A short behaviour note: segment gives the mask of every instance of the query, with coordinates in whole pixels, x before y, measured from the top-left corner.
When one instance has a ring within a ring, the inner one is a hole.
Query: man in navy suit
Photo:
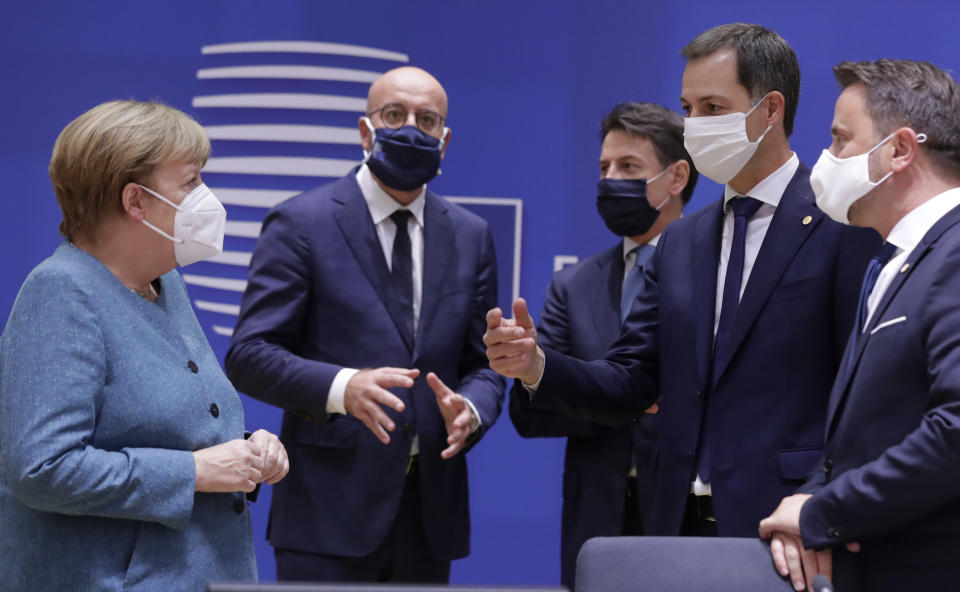
[[[628,308],[643,281],[643,267],[650,258],[663,228],[680,217],[694,190],[697,174],[683,145],[683,119],[676,113],[656,104],[628,102],[618,104],[602,121],[597,206],[601,217],[612,232],[624,238],[613,247],[556,273],[549,285],[538,329],[540,343],[581,360],[601,359],[619,334],[623,311]],[[646,497],[656,435],[657,415],[644,414],[636,424],[611,427],[531,408],[527,390],[516,380],[510,398],[510,418],[522,437],[567,437],[564,466],[561,541],[561,582],[572,590],[577,556],[583,543],[594,536],[642,535],[641,503]]]
[[[874,232],[847,228],[827,218],[815,205],[808,172],[788,146],[799,94],[799,67],[793,50],[778,34],[757,25],[731,24],[708,30],[693,40],[682,52],[687,59],[680,102],[686,112],[684,143],[700,173],[725,185],[723,199],[675,222],[663,232],[620,337],[603,361],[582,362],[548,347],[536,347],[537,335],[522,299],[514,304],[514,319],[504,319],[499,308],[488,312],[487,353],[492,368],[529,385],[532,406],[615,425],[637,419],[661,396],[659,436],[653,467],[652,503],[644,524],[648,535],[755,536],[757,523],[784,496],[797,488],[821,455],[828,394],[852,323],[859,279],[878,241]]]
[[[432,194],[424,185],[435,176],[451,136],[445,124],[447,97],[438,80],[419,68],[402,67],[386,73],[370,86],[366,113],[358,127],[367,159],[341,180],[289,199],[269,212],[251,262],[248,285],[226,360],[227,373],[240,391],[285,409],[281,439],[290,453],[292,470],[284,486],[274,489],[268,536],[275,549],[278,578],[288,580],[447,582],[451,560],[468,555],[470,529],[466,465],[463,453],[497,420],[504,397],[504,381],[487,367],[482,345],[483,313],[496,303],[497,283],[492,237],[484,220]]]
[[[948,74],[927,62],[884,60],[840,63],[833,70],[843,90],[836,104],[831,145],[814,168],[812,180],[818,203],[831,217],[846,223],[874,228],[887,241],[863,278],[860,322],[853,332],[830,398],[823,464],[798,494],[785,498],[774,514],[760,523],[761,536],[773,537],[771,548],[781,574],[791,573],[796,589],[804,589],[804,575],[830,571],[831,548],[839,590],[956,590],[960,571],[960,261],[960,87]]]

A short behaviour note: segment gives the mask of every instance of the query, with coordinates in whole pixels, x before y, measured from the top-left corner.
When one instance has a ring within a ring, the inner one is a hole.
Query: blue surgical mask
[[[670,195],[656,206],[650,204],[647,197],[647,185],[663,175],[667,169],[647,180],[641,179],[601,179],[598,184],[597,209],[609,229],[618,236],[637,236],[646,233],[655,223],[663,206],[669,201]]]
[[[388,187],[401,191],[411,191],[424,185],[438,174],[443,152],[443,144],[449,129],[444,128],[442,137],[438,139],[423,132],[415,126],[406,126],[396,129],[384,127],[375,129],[369,119],[365,117],[364,121],[373,135],[373,149],[365,154],[367,166],[376,177]]]

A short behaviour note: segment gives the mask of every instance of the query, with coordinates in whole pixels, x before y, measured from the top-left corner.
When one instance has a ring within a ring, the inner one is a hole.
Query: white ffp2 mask
[[[746,118],[766,99],[766,95],[746,112],[738,112],[715,116],[687,117],[684,121],[684,145],[699,172],[717,183],[725,185],[739,173],[754,154],[759,144],[773,126],[769,126],[754,143],[749,140],[746,128]]]
[[[205,184],[200,184],[184,197],[179,206],[150,188],[137,184],[143,189],[177,210],[174,221],[174,236],[170,235],[144,219],[143,223],[152,230],[174,242],[176,259],[179,265],[183,266],[219,255],[222,251],[226,217],[226,211],[221,203]]]

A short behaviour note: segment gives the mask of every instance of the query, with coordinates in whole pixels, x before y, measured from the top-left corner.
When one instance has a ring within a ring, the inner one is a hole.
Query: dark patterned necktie
[[[408,231],[408,221],[412,214],[409,210],[400,209],[394,212],[390,217],[396,225],[396,234],[393,245],[391,264],[391,277],[398,296],[401,307],[404,313],[404,319],[411,336],[414,335],[413,310],[413,273],[411,249],[411,243]]]

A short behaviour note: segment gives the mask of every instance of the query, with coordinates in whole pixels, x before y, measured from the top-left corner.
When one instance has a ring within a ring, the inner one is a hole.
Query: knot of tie
[[[402,226],[405,232],[406,230],[406,224],[409,219],[412,215],[411,211],[404,209],[399,209],[390,215],[391,220],[396,224],[398,229]]]
[[[872,259],[879,263],[881,267],[885,266],[890,260],[897,249],[895,245],[886,241],[872,258]]]
[[[762,204],[763,202],[751,197],[736,197],[730,200],[729,205],[734,214],[734,218],[744,218],[749,219],[755,214]]]

